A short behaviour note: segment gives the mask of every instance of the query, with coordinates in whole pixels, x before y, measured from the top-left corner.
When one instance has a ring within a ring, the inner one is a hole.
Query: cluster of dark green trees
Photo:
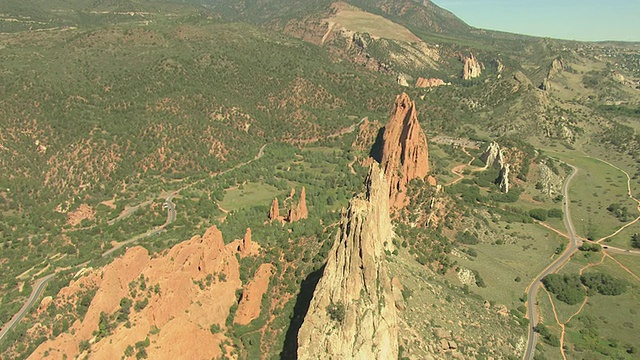
[[[551,274],[545,277],[542,281],[545,286],[551,293],[555,294],[557,299],[571,305],[577,304],[583,301],[586,295],[583,285],[588,289],[589,295],[599,294],[612,296],[619,295],[626,291],[627,283],[608,274],[599,272],[590,272],[582,275],[574,274],[565,275],[555,274]]]

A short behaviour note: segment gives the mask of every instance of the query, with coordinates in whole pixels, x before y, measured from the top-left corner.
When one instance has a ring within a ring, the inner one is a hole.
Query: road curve
[[[18,323],[19,323],[43,292],[47,283],[55,276],[55,272],[39,279],[34,282],[33,289],[28,299],[19,311],[0,330],[0,343],[9,331]],[[180,191],[192,185],[191,184],[170,194],[165,200],[167,208],[167,219],[164,224],[147,233],[138,235],[118,245],[102,254],[102,257],[105,257],[124,246],[141,238],[154,235],[166,230],[166,226],[175,221],[176,217],[175,204],[171,201]],[[237,165],[218,174],[218,175],[226,173],[230,171],[235,170],[263,157],[267,143],[262,146],[254,158]],[[149,200],[133,208],[152,202]],[[120,218],[112,219],[111,224]]]
[[[570,213],[570,203],[568,193],[569,185],[574,176],[577,174],[578,170],[575,166],[568,164],[573,169],[572,173],[565,179],[562,190],[563,197],[564,223],[569,235],[569,244],[563,253],[551,264],[538,275],[529,286],[527,292],[527,316],[530,321],[528,332],[527,346],[524,355],[524,360],[531,360],[533,357],[537,340],[537,335],[535,328],[538,323],[538,316],[536,306],[536,297],[541,284],[541,280],[546,276],[559,270],[570,258],[577,250],[581,244],[581,240],[577,237]]]
[[[55,275],[55,273],[52,273],[41,278],[35,281],[32,291],[28,299],[19,311],[14,315],[10,321],[6,323],[0,331],[0,343],[6,335],[15,325],[19,323],[29,310],[33,306],[40,296],[44,290],[47,284]]]
[[[119,244],[103,253],[102,256],[103,258],[107,256],[116,251],[124,246],[140,239],[144,237],[151,236],[155,235],[161,232],[166,231],[166,226],[167,226],[176,220],[175,204],[171,200],[176,196],[177,192],[174,192],[165,199],[165,203],[167,208],[167,219],[163,225],[157,227],[151,231],[143,234],[138,235],[130,239]]]

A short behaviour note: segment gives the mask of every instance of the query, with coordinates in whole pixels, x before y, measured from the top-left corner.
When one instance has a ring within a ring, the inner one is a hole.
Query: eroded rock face
[[[269,220],[272,221],[278,219],[280,216],[279,212],[279,208],[278,199],[276,198],[274,198],[269,213]]]
[[[150,359],[206,359],[222,357],[223,342],[228,339],[224,336],[225,324],[230,309],[236,302],[235,290],[241,286],[236,255],[239,240],[225,245],[220,231],[214,226],[206,231],[203,236],[197,236],[176,245],[162,255],[152,258],[144,248],[137,246],[131,248],[123,255],[104,267],[94,270],[87,270],[85,274],[60,291],[64,294],[75,288],[73,284],[90,278],[97,290],[84,318],[74,323],[69,331],[42,343],[29,358],[42,360],[47,352],[54,358],[83,358],[86,352],[80,352],[79,343],[86,340],[91,342],[91,359],[107,359],[120,358],[126,348],[148,337],[153,345],[146,350]],[[122,298],[128,298],[132,303],[145,302],[137,311],[131,310],[128,316],[130,324],[126,326],[125,322],[114,322],[112,329],[100,337],[96,337],[102,311],[110,316],[120,310]],[[209,329],[212,324],[218,324],[223,331],[214,335]],[[224,277],[217,277],[212,274],[224,274]],[[55,299],[56,303],[65,299]]]
[[[386,246],[391,246],[393,236],[388,207],[389,197],[387,180],[377,164],[373,164],[366,181],[367,189],[365,193],[356,196],[349,203],[348,209],[343,211],[340,228],[324,269],[324,273],[317,286],[307,314],[298,335],[298,356],[299,360],[314,359],[396,359],[398,355],[397,317],[391,281],[388,275],[384,251]]]
[[[296,204],[292,204],[289,210],[287,218],[287,222],[293,222],[298,221],[302,219],[306,219],[308,216],[308,212],[306,204],[306,192],[305,187],[302,187],[300,198],[299,202]]]
[[[441,79],[435,78],[431,78],[425,79],[427,78],[418,77],[417,81],[415,86],[419,88],[428,88],[446,85],[446,83]]]
[[[409,85],[405,76],[403,75],[405,74],[399,74],[396,79],[397,84],[404,87],[408,87]]]
[[[251,254],[252,250],[252,240],[251,229],[247,228],[245,234],[243,238],[242,243],[240,250],[241,254],[244,256]]]
[[[463,65],[463,72],[462,76],[464,80],[467,80],[479,77],[482,72],[482,65],[475,57],[473,53],[471,53],[470,56],[462,58]]]
[[[509,191],[509,180],[510,166],[509,164],[505,164],[500,170],[498,178],[497,178],[496,182],[499,186],[501,192],[506,193],[510,192]]]
[[[505,162],[503,150],[497,142],[492,142],[483,153],[480,158],[485,164],[485,168],[492,167],[499,169],[499,173],[498,177],[494,182],[499,185],[500,190],[505,193],[508,193],[509,189],[509,175],[510,171],[509,166],[510,165]]]
[[[548,166],[544,164],[540,164],[538,168],[538,174],[539,182],[542,188],[541,191],[547,195],[551,197],[561,194],[561,190],[563,181],[562,177],[552,171]]]
[[[352,144],[352,148],[359,150],[367,150],[371,149],[375,142],[377,137],[378,133],[382,127],[379,121],[375,120],[370,122],[368,118],[367,117],[359,127],[358,134]]]
[[[485,164],[485,168],[492,167],[497,169],[501,169],[504,165],[504,156],[499,144],[495,141],[491,143],[483,153],[480,158]]]
[[[407,94],[403,93],[396,97],[390,119],[385,128],[382,140],[381,164],[388,182],[390,199],[389,204],[391,208],[399,209],[405,206],[408,202],[406,195],[406,184],[415,178],[424,179],[429,172],[428,152],[427,139],[418,122],[415,104]]]
[[[267,263],[261,265],[256,271],[252,280],[244,287],[242,297],[238,306],[234,319],[235,323],[245,325],[249,323],[260,315],[262,298],[268,289],[269,281],[274,271],[274,265]]]

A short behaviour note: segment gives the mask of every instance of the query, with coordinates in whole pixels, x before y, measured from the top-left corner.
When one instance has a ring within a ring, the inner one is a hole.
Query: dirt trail
[[[561,328],[560,344],[559,348],[560,348],[563,359],[567,359],[566,355],[564,351],[564,345],[566,333],[566,325],[576,316],[582,312],[588,301],[589,297],[586,295],[581,305],[577,311],[573,314],[564,322],[560,322],[556,307],[552,297],[547,289],[544,286],[543,288],[548,295],[554,314],[555,319],[557,323]],[[579,274],[582,275],[586,269],[597,266],[602,264],[606,258],[611,256],[603,252],[602,257],[597,263],[590,263],[586,265],[580,269]],[[585,285],[581,284],[587,295],[589,291]]]
[[[627,180],[627,195],[637,204],[636,208],[640,213],[640,200],[639,200],[633,196],[631,186],[631,178],[629,174],[625,171],[617,166],[607,161],[591,156],[586,156],[599,161],[608,165],[621,172],[626,176]],[[605,240],[617,235],[626,228],[634,224],[640,220],[640,215],[632,221],[624,225],[616,231],[609,235],[596,240],[597,243],[600,243]]]
[[[621,263],[619,261],[609,254],[606,254],[607,258],[608,257],[615,262],[624,270],[637,280],[640,281],[640,276],[639,276],[634,273],[624,265]]]
[[[548,290],[544,287],[541,288],[547,293],[554,315],[557,324],[561,327],[561,331],[560,344],[561,354],[564,360],[567,360],[563,347],[565,330],[565,326],[564,324],[560,322],[557,310],[553,301],[553,299],[551,295]]]
[[[355,156],[353,161],[352,161],[348,164],[348,168],[350,169],[351,174],[357,175],[355,174],[357,174],[353,167],[354,163],[359,159],[357,158],[359,157]]]
[[[466,164],[462,164],[458,165],[451,169],[451,172],[455,175],[459,177],[444,185],[446,186],[444,187],[453,185],[461,181],[465,177],[463,173],[464,169],[472,164],[476,158],[467,151],[466,146],[461,146],[461,150],[471,158]],[[474,172],[482,171],[486,168],[478,168],[471,170]]]

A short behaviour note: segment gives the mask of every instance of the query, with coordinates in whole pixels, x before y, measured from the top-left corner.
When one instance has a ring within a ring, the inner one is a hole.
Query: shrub
[[[548,215],[548,211],[545,209],[533,209],[529,211],[529,216],[535,219],[540,221],[544,221],[547,219]]]
[[[346,313],[344,303],[343,305],[340,301],[339,303],[332,303],[328,305],[326,309],[331,319],[338,322],[342,322],[344,320]]]
[[[556,218],[561,219],[563,216],[563,211],[560,209],[554,208],[548,210],[548,217],[551,218]]]
[[[596,243],[583,242],[583,243],[579,248],[579,250],[584,251],[598,252],[601,251],[601,245],[600,245]]]
[[[84,340],[79,343],[79,351],[82,352],[86,351],[90,349],[90,344],[88,340]]]
[[[211,333],[215,335],[216,334],[221,332],[221,328],[219,324],[213,323],[210,328]]]

